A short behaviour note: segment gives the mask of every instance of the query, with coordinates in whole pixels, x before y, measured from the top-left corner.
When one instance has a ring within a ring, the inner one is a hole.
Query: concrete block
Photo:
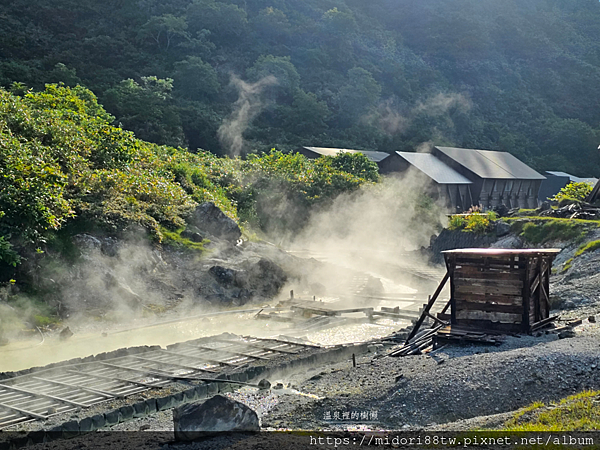
[[[80,433],[84,433],[91,432],[95,430],[93,426],[93,421],[91,417],[89,417],[82,419],[79,423],[79,427]]]
[[[156,401],[157,400],[153,398],[151,399],[145,400],[144,404],[145,403],[147,405],[148,409],[148,414],[152,414],[158,411]]]
[[[47,441],[51,441],[59,439],[62,439],[62,426],[58,425],[47,430],[46,435],[46,439]]]
[[[233,392],[233,387],[231,383],[216,383],[220,386],[218,386],[219,389],[219,393],[222,393]]]
[[[119,410],[115,410],[107,412],[104,414],[105,422],[105,426],[110,426],[115,425],[121,422],[121,415]]]
[[[217,394],[219,389],[217,383],[207,383],[207,396],[212,396],[216,394]]]
[[[245,372],[248,380],[252,380],[252,379],[256,378],[257,375],[256,374],[255,367],[248,367]]]
[[[188,403],[190,402],[194,402],[197,398],[196,388],[191,388],[183,392],[184,398],[184,402]]]
[[[133,405],[133,411],[134,409],[133,417],[135,418],[139,418],[147,416],[149,413],[149,409],[148,405],[144,400],[143,402],[139,402]]]
[[[179,392],[173,395],[173,406],[182,404],[184,401],[184,394],[183,392]]]
[[[196,394],[196,398],[198,399],[202,399],[207,397],[208,390],[206,384],[201,384],[195,387]]]
[[[62,430],[63,438],[64,438],[68,439],[76,436],[79,435],[79,422],[74,420],[70,421],[69,421],[62,424]]]
[[[167,396],[165,397],[158,398],[157,397],[156,402],[157,411],[161,411],[169,409],[173,406],[173,400],[172,396]]]
[[[44,441],[45,435],[45,431],[43,430],[37,430],[39,431],[35,431],[29,432],[27,436],[30,443],[33,444],[43,443]]]
[[[126,405],[118,409],[121,415],[121,421],[125,421],[133,419],[134,415],[134,410],[133,406],[130,405]]]
[[[15,450],[21,448],[22,448],[28,445],[28,437],[29,436],[25,435],[24,436],[20,436],[16,437],[13,438],[8,441],[8,448],[11,450]]]
[[[104,415],[100,414],[92,416],[92,421],[93,429],[96,430],[101,428],[105,426],[106,423]]]

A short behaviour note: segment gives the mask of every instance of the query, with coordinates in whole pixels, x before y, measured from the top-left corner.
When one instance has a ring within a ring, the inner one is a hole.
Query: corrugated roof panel
[[[546,171],[546,173],[554,176],[561,177],[567,177],[572,182],[586,182],[594,184],[597,183],[598,179],[596,178],[583,178],[574,176],[564,172],[558,171]]]
[[[507,152],[492,151],[486,150],[478,150],[479,153],[494,163],[500,166],[509,172],[513,177],[518,179],[541,180],[545,179],[545,177],[511,154]]]
[[[313,151],[321,155],[328,156],[336,156],[339,152],[350,153],[361,153],[365,155],[368,159],[374,162],[378,163],[389,156],[389,154],[384,152],[370,151],[357,150],[349,149],[329,148],[315,147],[303,147],[309,150]]]
[[[472,184],[472,182],[436,157],[432,154],[428,153],[396,152],[399,156],[403,158],[413,166],[425,174],[439,184]]]
[[[448,147],[435,147],[441,152],[480,177],[488,179],[518,179],[541,180],[546,178],[509,153],[503,152],[484,150],[454,148]]]

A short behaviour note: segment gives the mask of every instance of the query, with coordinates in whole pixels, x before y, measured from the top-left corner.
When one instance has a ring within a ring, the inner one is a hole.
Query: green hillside
[[[0,84],[9,87],[14,81],[39,90],[47,83],[81,84],[95,92],[115,121],[145,141],[224,154],[231,145],[242,152],[276,149],[287,150],[302,145],[334,146],[386,151],[409,150],[424,142],[509,151],[539,169],[565,170],[580,176],[599,176],[600,164],[596,150],[600,139],[600,3],[592,1],[570,0],[372,0],[367,2],[355,0],[146,0],[130,1],[14,0],[0,5]],[[218,130],[231,116],[242,91],[253,116],[237,132],[244,132],[245,146]]]
[[[142,227],[156,244],[177,238],[186,225],[186,220],[197,205],[204,202],[212,202],[241,225],[248,224],[258,231],[296,230],[304,224],[313,206],[325,203],[339,194],[357,189],[360,185],[378,180],[377,166],[361,154],[346,154],[312,161],[299,154],[286,155],[276,151],[244,159],[223,157],[206,152],[193,154],[184,149],[157,145],[136,139],[131,132],[112,126],[113,118],[101,106],[92,92],[82,87],[71,88],[48,84],[45,90],[18,95],[0,88],[0,247],[0,282],[10,280],[24,257],[31,266],[38,254],[50,249],[60,253],[68,253],[69,236],[83,232],[91,232],[102,235],[118,236],[131,226]]]

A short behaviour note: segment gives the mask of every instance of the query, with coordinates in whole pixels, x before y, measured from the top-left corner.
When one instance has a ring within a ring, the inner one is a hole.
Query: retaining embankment
[[[169,394],[160,396],[160,390],[147,391],[152,398],[142,399],[127,398],[111,402],[113,406],[106,411],[93,414],[86,414],[86,410],[81,410],[76,414],[64,418],[56,417],[53,424],[38,422],[31,422],[27,425],[37,425],[37,429],[31,429],[27,431],[6,431],[0,434],[0,450],[13,450],[33,444],[71,438],[134,419],[141,418],[188,403],[211,397],[219,393],[232,392],[236,386],[235,381],[244,382],[257,381],[263,378],[275,377],[304,371],[311,367],[340,362],[352,358],[352,354],[359,355],[367,352],[373,343],[361,343],[359,344],[341,345],[329,348],[314,348],[297,355],[269,361],[265,364],[255,363],[220,374],[217,378],[225,381],[200,382],[193,386],[190,382],[174,382],[168,386]],[[124,349],[109,353],[115,356],[122,356],[132,349]],[[90,362],[89,358],[75,360],[72,362]],[[139,353],[138,349],[133,351]]]

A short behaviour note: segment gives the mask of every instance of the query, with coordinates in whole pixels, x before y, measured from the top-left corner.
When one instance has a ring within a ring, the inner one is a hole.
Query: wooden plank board
[[[493,322],[510,323],[512,324],[521,322],[522,316],[521,314],[514,314],[498,312],[473,311],[463,310],[458,310],[456,315],[458,323],[461,319],[478,320],[488,320]]]
[[[482,278],[473,278],[455,277],[454,281],[455,281],[456,286],[470,286],[475,285],[479,286],[502,287],[508,286],[521,289],[523,286],[523,282],[520,280],[504,280],[489,278],[484,279]]]
[[[488,270],[484,270],[476,267],[462,267],[456,269],[455,278],[485,279],[504,280],[510,280],[521,281],[521,277],[519,273],[514,271]]]
[[[513,305],[522,307],[523,302],[521,296],[492,295],[469,293],[471,294],[461,293],[460,296],[457,296],[457,300],[472,302],[488,303],[492,303],[504,305]]]
[[[488,286],[466,285],[455,285],[455,291],[458,297],[461,294],[487,294],[498,295],[519,296],[522,292],[522,288],[518,288],[513,286]]]
[[[491,331],[512,332],[518,332],[522,331],[522,327],[520,323],[503,323],[486,320],[460,319],[462,320],[457,321],[457,325],[467,327],[471,327],[475,328],[479,330]]]
[[[522,315],[522,305],[504,305],[495,303],[485,302],[472,302],[464,301],[457,299],[456,306],[458,310],[476,311],[495,312],[499,312]]]
[[[362,312],[367,313],[367,314],[372,312],[374,308],[372,307],[358,307],[354,308],[334,309],[324,309],[324,308],[300,305],[292,305],[291,309],[295,311],[303,311],[318,315],[335,316],[347,313]]]

